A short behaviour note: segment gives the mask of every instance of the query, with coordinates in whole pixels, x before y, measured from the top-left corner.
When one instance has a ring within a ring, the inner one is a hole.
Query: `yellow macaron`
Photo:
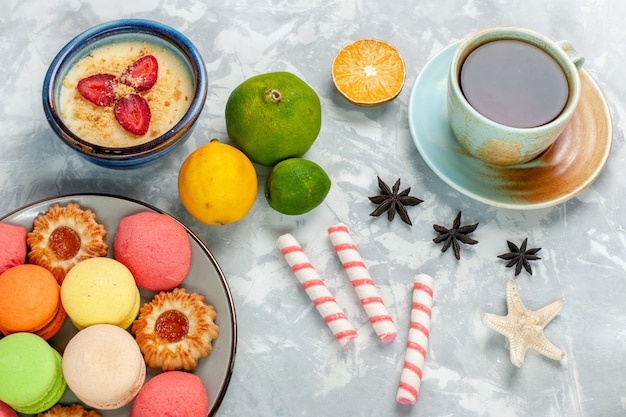
[[[137,316],[140,305],[140,294],[132,274],[128,268],[121,263],[111,258],[98,257],[81,261],[68,272],[61,286],[61,298],[63,306],[72,322],[79,330],[95,324],[112,324],[127,330]]]

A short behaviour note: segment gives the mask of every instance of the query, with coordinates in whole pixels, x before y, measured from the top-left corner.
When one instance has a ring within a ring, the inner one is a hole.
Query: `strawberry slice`
[[[112,104],[116,98],[116,87],[118,82],[115,76],[110,74],[96,74],[80,80],[77,85],[77,88],[79,92],[84,98],[98,106],[108,106]]]
[[[136,135],[144,135],[148,130],[151,117],[151,112],[147,101],[142,97],[136,94],[131,94],[121,98],[115,103],[114,110],[115,118],[122,127],[129,132]]]
[[[120,78],[121,82],[129,86],[134,87],[136,91],[145,91],[151,88],[156,83],[158,75],[158,63],[156,59],[153,55],[146,55],[128,66],[123,72]]]

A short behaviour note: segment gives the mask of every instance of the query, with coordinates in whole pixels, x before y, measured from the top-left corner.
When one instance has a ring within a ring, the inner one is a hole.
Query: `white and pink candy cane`
[[[412,298],[411,321],[408,337],[408,341],[405,356],[404,364],[396,397],[397,402],[401,404],[414,404],[417,400],[422,378],[422,372],[425,361],[429,338],[431,317],[431,311],[433,300],[433,280],[429,275],[423,274],[417,274],[414,279],[414,285]]]
[[[353,326],[349,321],[311,263],[298,242],[291,234],[287,233],[279,237],[276,243],[282,254],[318,311],[343,347],[348,346],[352,340],[357,337],[357,332]]]
[[[389,342],[395,339],[397,332],[397,328],[384,303],[351,237],[348,229],[344,224],[340,223],[327,229],[331,241],[342,263],[344,268],[354,287],[362,305],[379,339],[383,342]]]

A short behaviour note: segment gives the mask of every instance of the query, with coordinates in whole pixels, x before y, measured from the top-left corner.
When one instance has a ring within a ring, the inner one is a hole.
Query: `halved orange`
[[[405,67],[404,62],[397,49],[385,42],[372,39],[360,39],[345,46],[337,54],[332,65],[332,73],[333,81],[340,94],[352,103],[361,106],[375,106],[386,103],[396,98],[401,91],[405,81]]]

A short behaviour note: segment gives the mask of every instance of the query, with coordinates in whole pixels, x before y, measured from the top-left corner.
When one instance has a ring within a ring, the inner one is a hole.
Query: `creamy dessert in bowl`
[[[153,21],[134,19],[125,19],[102,24],[84,32],[68,43],[54,59],[45,77],[43,89],[43,107],[51,127],[64,142],[94,163],[107,167],[126,168],[142,165],[162,156],[187,139],[204,106],[207,92],[206,70],[199,52],[185,36],[169,27]]]

